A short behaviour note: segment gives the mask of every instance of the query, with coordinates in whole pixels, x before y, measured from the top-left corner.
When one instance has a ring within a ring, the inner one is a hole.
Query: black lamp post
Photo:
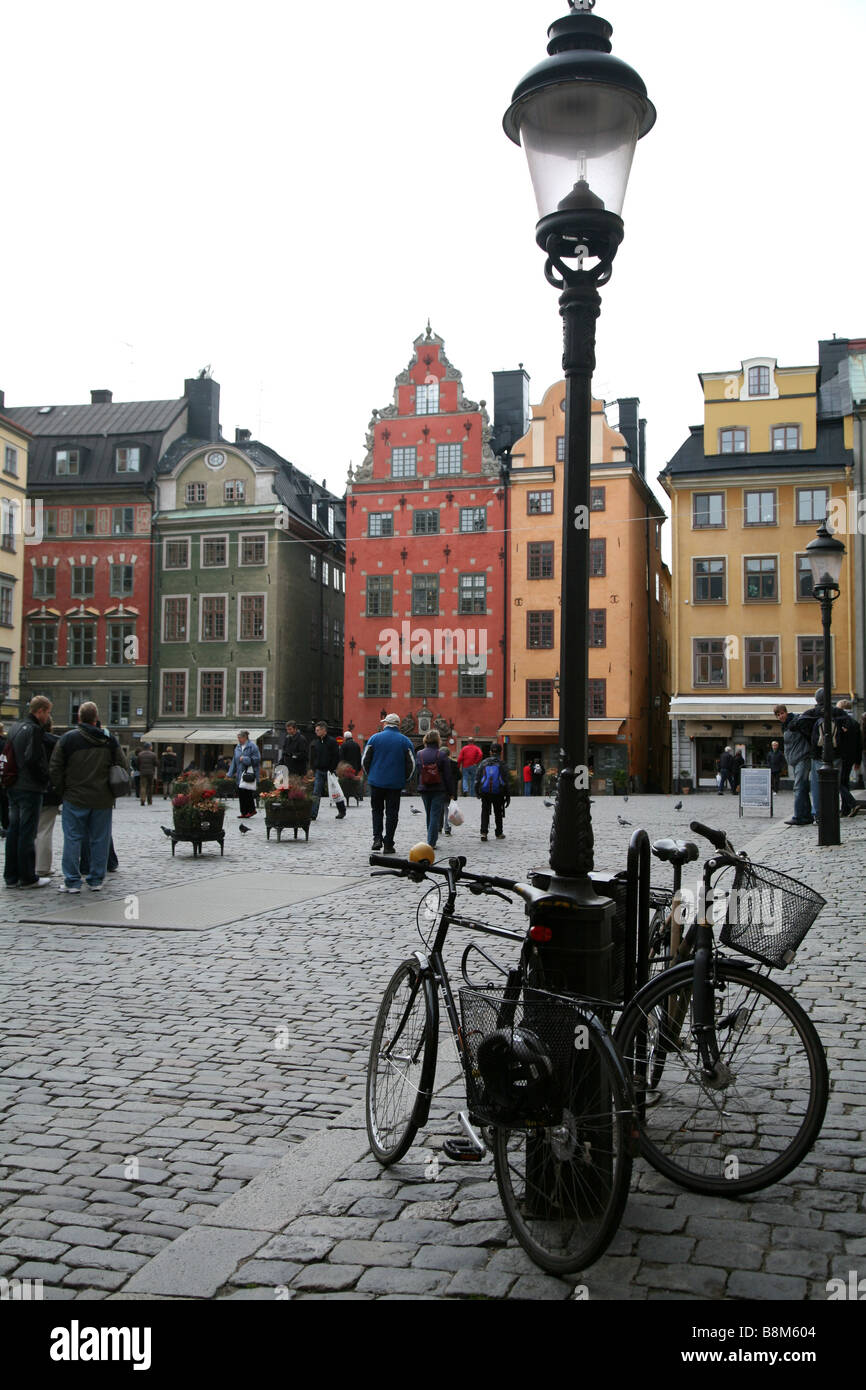
[[[560,312],[564,321],[564,366],[566,389],[560,664],[559,773],[550,847],[550,862],[556,890],[572,899],[578,915],[576,923],[600,958],[607,958],[613,904],[595,895],[589,876],[594,864],[588,769],[588,654],[591,385],[595,361],[595,328],[601,305],[599,287],[607,282],[624,230],[620,215],[636,142],[652,128],[656,114],[639,74],[611,54],[611,24],[591,13],[596,0],[569,0],[572,12],[549,27],[548,56],[519,82],[503,122],[507,135],[525,148],[540,217],[535,236],[546,256],[545,277],[560,293]],[[592,979],[572,979],[572,987],[609,998],[609,980],[604,969]]]
[[[832,683],[833,679],[831,633],[833,603],[839,597],[842,566],[846,552],[843,544],[832,535],[825,520],[820,527],[816,538],[805,548],[811,563],[814,597],[821,603],[824,643],[824,739],[823,758],[818,770],[818,799],[817,814],[819,835],[818,842],[821,846],[837,845],[841,844],[839,804],[839,778],[832,761]]]

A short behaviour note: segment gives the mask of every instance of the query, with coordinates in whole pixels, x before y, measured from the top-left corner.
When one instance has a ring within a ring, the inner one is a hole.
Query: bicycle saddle
[[[661,860],[672,864],[683,865],[699,858],[699,850],[697,845],[692,842],[688,842],[671,839],[663,839],[652,843],[652,853]]]

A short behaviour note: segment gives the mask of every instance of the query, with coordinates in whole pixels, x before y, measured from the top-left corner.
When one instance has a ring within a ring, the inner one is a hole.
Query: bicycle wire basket
[[[782,969],[791,963],[799,947],[826,903],[824,898],[808,886],[768,866],[745,863],[737,868],[733,883],[726,890],[728,898],[725,921],[719,935],[722,944],[774,968]]]
[[[468,1107],[477,1122],[520,1128],[560,1122],[564,1106],[570,1102],[586,1073],[587,1057],[585,1038],[588,1025],[588,1006],[577,999],[525,988],[518,993],[507,988],[460,988]]]

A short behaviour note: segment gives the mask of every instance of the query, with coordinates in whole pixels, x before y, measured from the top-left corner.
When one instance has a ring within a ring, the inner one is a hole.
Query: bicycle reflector
[[[549,943],[553,937],[553,932],[551,928],[541,923],[536,923],[530,928],[529,935],[530,939],[538,943]]]

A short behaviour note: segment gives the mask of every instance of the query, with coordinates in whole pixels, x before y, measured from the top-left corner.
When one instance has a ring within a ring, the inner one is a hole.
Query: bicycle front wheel
[[[820,1038],[801,1006],[774,981],[737,962],[717,958],[714,970],[715,1037],[721,1057],[715,1076],[708,1078],[700,1057],[693,1022],[693,966],[690,962],[652,980],[624,1011],[614,1036],[633,1084],[641,1123],[641,1152],[658,1171],[688,1189],[707,1194],[737,1196],[763,1189],[792,1171],[812,1148],[823,1122],[829,1091],[827,1064]]]
[[[591,1265],[604,1252],[618,1229],[628,1194],[632,1162],[631,1153],[634,1113],[627,1079],[613,1044],[599,1024],[589,1026],[587,1046],[578,1081],[567,1100],[559,1124],[520,1129],[495,1128],[493,1146],[494,1167],[502,1203],[513,1234],[537,1265],[558,1275],[577,1272]]]
[[[438,1034],[438,1010],[435,989],[415,958],[402,963],[388,984],[376,1019],[368,1062],[366,1096],[366,1123],[371,1150],[380,1163],[387,1166],[399,1160],[409,1149],[419,1128],[426,1122],[436,1065]]]

